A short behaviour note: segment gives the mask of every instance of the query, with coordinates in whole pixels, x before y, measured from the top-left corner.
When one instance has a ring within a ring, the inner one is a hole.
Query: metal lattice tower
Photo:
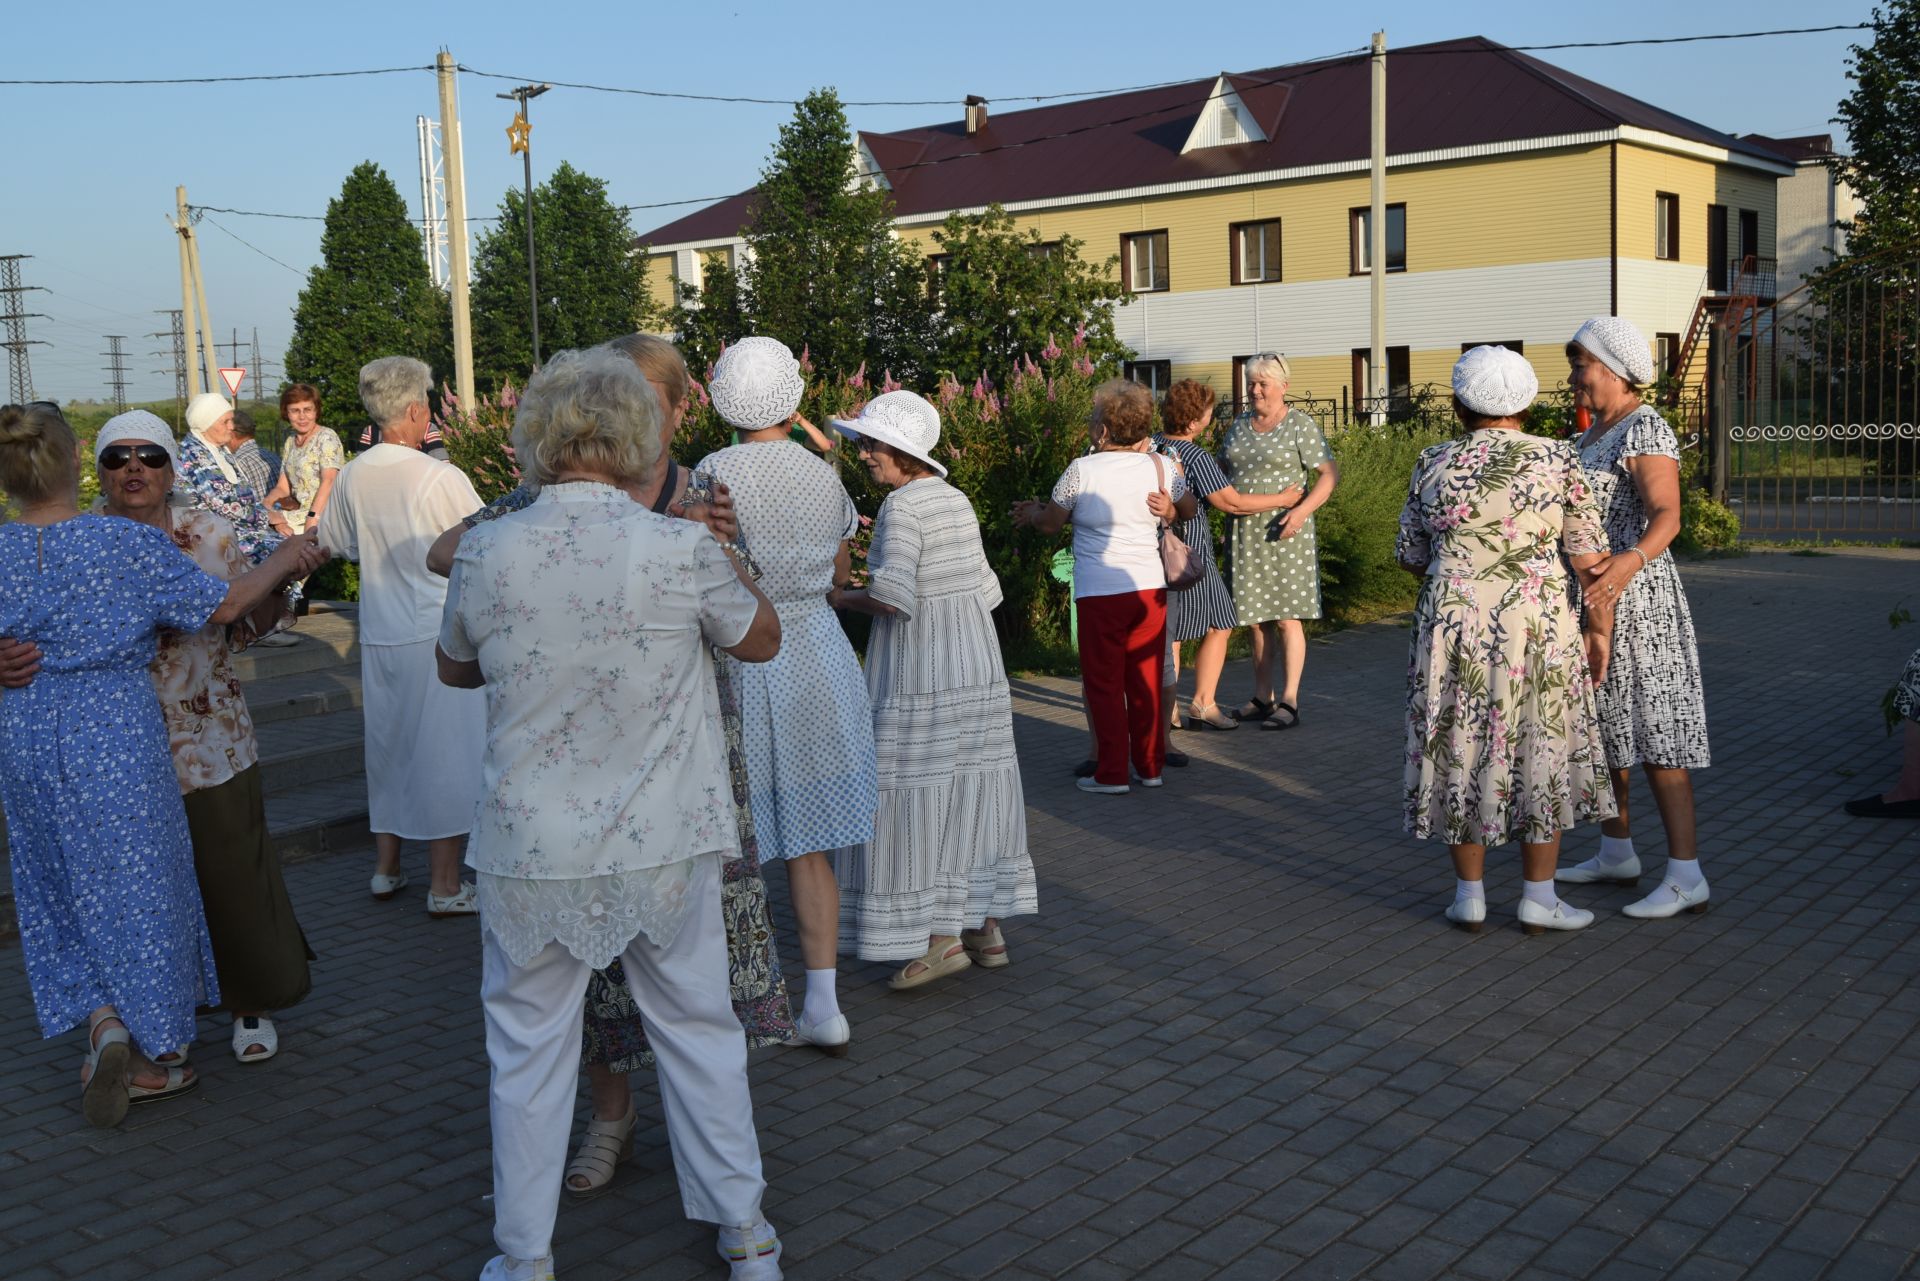
[[[420,173],[423,244],[431,279],[436,287],[447,289],[450,279],[450,245],[446,205],[446,193],[440,125],[425,115],[416,118]]]
[[[156,373],[172,372],[175,381],[177,414],[176,429],[183,423],[184,407],[188,398],[188,373],[183,309],[161,310],[156,313],[169,316],[171,321],[170,330],[146,335],[151,338],[171,338],[171,351],[149,353],[158,356],[171,354],[171,371],[164,369],[152,371]]]
[[[125,336],[108,335],[109,351],[100,353],[108,358],[108,384],[112,391],[116,412],[123,413],[128,409],[126,391],[128,384],[126,368]]]
[[[9,360],[9,399],[11,403],[24,404],[35,399],[28,349],[32,345],[47,345],[41,341],[27,339],[26,319],[43,317],[43,313],[27,313],[21,310],[23,293],[39,288],[21,284],[20,263],[30,255],[0,255],[0,312],[0,322],[6,323],[7,339],[0,345],[7,349]]]

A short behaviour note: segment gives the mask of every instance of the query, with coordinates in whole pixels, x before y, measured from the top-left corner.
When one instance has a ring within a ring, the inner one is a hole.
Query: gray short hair
[[[359,371],[358,390],[360,399],[373,423],[383,428],[402,417],[413,403],[427,403],[432,384],[431,370],[425,362],[406,356],[389,356],[369,362]]]
[[[1243,373],[1246,381],[1250,383],[1257,378],[1275,378],[1284,383],[1290,383],[1290,367],[1285,357],[1281,354],[1269,351],[1256,354],[1248,358],[1243,367]]]
[[[653,472],[662,452],[660,403],[652,385],[631,358],[614,349],[602,348],[557,352],[528,383],[518,403],[513,430],[516,462],[533,482],[543,486],[552,484],[560,473],[573,470],[603,473],[622,483],[642,480]]]

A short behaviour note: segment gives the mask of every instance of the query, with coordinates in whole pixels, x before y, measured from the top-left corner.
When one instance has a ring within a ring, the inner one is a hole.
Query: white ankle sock
[[[1664,876],[1666,880],[1678,884],[1681,888],[1690,892],[1706,882],[1698,859],[1680,860],[1670,858],[1667,863]]]
[[[1523,880],[1523,893],[1526,900],[1546,908],[1553,908],[1559,901],[1554,886],[1553,878],[1540,881]]]
[[[1472,899],[1484,901],[1485,896],[1482,880],[1466,880],[1456,879],[1456,901]]]
[[[1595,862],[1604,867],[1618,866],[1636,861],[1637,857],[1631,837],[1623,838],[1613,838],[1603,834],[1600,839],[1600,848]]]
[[[818,1024],[837,1015],[839,1011],[836,994],[837,967],[817,970],[808,968],[802,1015],[810,1024]]]

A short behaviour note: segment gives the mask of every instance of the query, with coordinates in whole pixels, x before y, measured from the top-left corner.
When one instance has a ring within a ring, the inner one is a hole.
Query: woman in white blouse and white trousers
[[[760,1212],[764,1184],[747,1080],[745,1037],[732,1009],[718,879],[721,859],[737,855],[737,836],[708,642],[749,663],[769,660],[779,649],[778,615],[720,544],[701,525],[654,515],[616,486],[650,477],[661,462],[657,396],[632,361],[616,351],[560,352],[526,387],[515,422],[516,459],[542,488],[533,505],[467,532],[454,562],[439,646],[442,681],[488,691],[484,788],[469,847],[481,912],[497,1246],[481,1281],[543,1281],[554,1276],[551,1245],[573,1108],[587,977],[620,956],[657,1058],[662,1098],[686,1214],[720,1226],[719,1249],[737,1281],[778,1281],[780,1242]]]

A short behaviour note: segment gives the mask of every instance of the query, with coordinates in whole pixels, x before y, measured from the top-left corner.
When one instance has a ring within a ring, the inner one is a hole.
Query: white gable
[[[857,139],[853,181],[850,186],[857,187],[862,185],[891,190],[891,183],[863,138]]]
[[[1202,148],[1268,140],[1266,136],[1239,95],[1232,87],[1223,72],[1216,80],[1208,100],[1181,150],[1182,154]]]

